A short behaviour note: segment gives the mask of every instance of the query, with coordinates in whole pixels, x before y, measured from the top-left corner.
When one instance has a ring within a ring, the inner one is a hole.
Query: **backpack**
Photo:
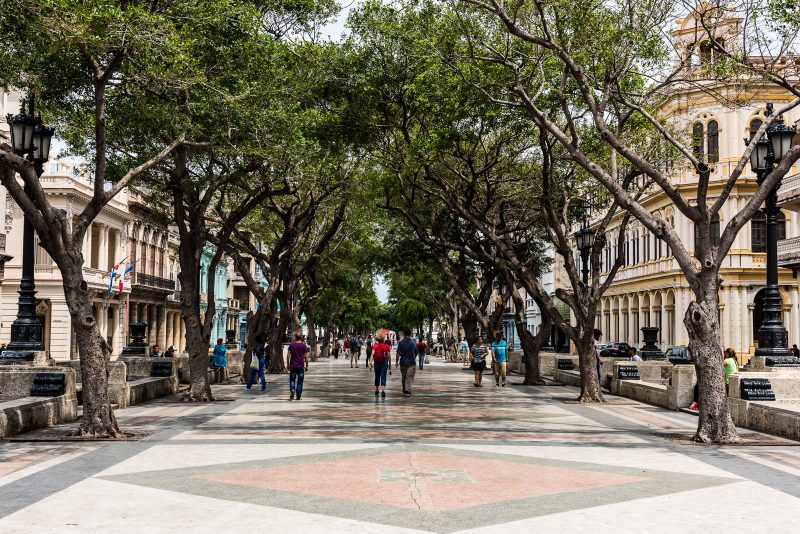
[[[385,347],[384,343],[380,343],[375,345],[372,349],[372,355],[373,361],[377,364],[383,364],[384,360],[389,356],[389,352]]]
[[[359,344],[357,338],[353,337],[352,337],[348,340],[351,351],[356,350],[359,348]]]

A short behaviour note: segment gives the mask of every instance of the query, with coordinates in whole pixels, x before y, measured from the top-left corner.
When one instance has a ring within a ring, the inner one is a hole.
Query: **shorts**
[[[473,371],[485,371],[487,367],[485,361],[483,361],[477,362],[473,361],[470,367]]]

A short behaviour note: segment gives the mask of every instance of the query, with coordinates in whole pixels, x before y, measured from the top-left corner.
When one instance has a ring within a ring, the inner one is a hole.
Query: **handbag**
[[[251,358],[250,369],[258,371],[257,370],[259,369],[259,365],[258,358],[254,355],[252,355]]]
[[[428,356],[426,355],[424,359],[424,363],[427,364],[431,363],[430,362],[430,360]]]

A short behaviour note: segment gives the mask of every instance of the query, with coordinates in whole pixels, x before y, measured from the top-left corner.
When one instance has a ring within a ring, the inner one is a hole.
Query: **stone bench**
[[[6,437],[29,431],[54,425],[74,421],[77,417],[77,399],[75,373],[71,368],[59,366],[50,367],[4,366],[0,369],[0,437]],[[63,394],[51,396],[33,396],[32,392],[36,375],[41,373],[54,374],[63,376]]]
[[[631,380],[620,380],[619,395],[631,399],[648,404],[668,408],[669,404],[668,399],[668,385]]]
[[[800,438],[800,370],[789,368],[775,368],[770,371],[756,372],[741,372],[730,376],[729,395],[729,406],[734,423],[738,426],[790,438]],[[775,396],[775,401],[746,400],[741,398],[741,380],[753,378],[768,378]]]
[[[207,368],[209,384],[214,384],[223,382],[234,376],[239,376],[243,374],[243,365],[244,351],[233,350],[227,352],[228,356],[227,361],[228,365],[224,370],[220,377],[216,377],[210,366]],[[176,360],[177,372],[180,384],[190,384],[190,378],[189,355],[183,355],[172,359]]]
[[[563,370],[555,369],[552,375],[554,380],[561,383],[572,386],[581,387],[580,374],[577,368],[573,370]]]
[[[126,408],[129,404],[129,390],[126,379],[127,373],[127,366],[125,362],[117,360],[109,362],[108,391],[110,404],[116,405],[120,408]],[[63,365],[70,367],[74,370],[76,377],[76,382],[78,404],[82,406],[81,360],[70,360],[63,362]]]
[[[176,380],[172,377],[152,377],[148,378],[142,378],[128,382],[129,392],[129,404],[130,406],[174,394],[177,392]]]

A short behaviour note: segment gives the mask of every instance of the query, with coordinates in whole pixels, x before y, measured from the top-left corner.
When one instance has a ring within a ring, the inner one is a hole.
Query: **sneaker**
[[[290,393],[290,397],[289,399],[290,401],[295,399],[295,392],[292,390]]]
[[[500,383],[498,382],[496,382],[496,387],[500,387]]]
[[[386,397],[386,395],[385,391],[381,391],[381,395],[382,397]]]
[[[699,406],[697,402],[693,402],[688,408],[689,409],[694,410],[698,409],[698,405]]]
[[[409,397],[412,395],[408,392],[404,392],[403,395],[405,397]]]
[[[296,397],[296,400],[299,400],[297,401],[301,400],[302,397],[299,395]]]
[[[379,391],[375,391],[374,394],[376,397],[379,395]]]
[[[252,390],[251,389],[251,387],[245,386],[244,385],[244,389],[248,391]]]
[[[506,383],[504,381],[502,384],[502,387],[506,387]]]

